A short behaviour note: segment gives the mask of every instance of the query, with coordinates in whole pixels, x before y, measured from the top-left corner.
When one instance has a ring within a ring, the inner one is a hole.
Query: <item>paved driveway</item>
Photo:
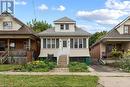
[[[100,77],[99,83],[103,85],[105,87],[130,87],[130,77]]]

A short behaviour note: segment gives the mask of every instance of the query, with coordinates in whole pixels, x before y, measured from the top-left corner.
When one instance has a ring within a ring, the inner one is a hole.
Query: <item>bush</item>
[[[118,50],[114,48],[113,50],[112,48],[111,57],[114,58],[118,59],[123,57],[123,52],[119,51],[116,51]]]
[[[76,62],[71,62],[69,65],[69,70],[72,72],[88,72],[88,65],[84,63]]]
[[[26,64],[19,67],[15,68],[16,71],[28,71],[41,72],[46,72],[54,68],[56,65],[54,62],[42,61],[32,61],[34,62],[30,62]]]
[[[130,72],[130,59],[126,58],[124,60],[123,58],[121,62],[120,63],[120,67],[123,71]]]

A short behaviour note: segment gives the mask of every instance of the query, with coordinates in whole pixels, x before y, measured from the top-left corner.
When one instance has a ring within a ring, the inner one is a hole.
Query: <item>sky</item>
[[[63,17],[66,16],[76,21],[77,26],[80,27],[89,32],[92,33],[103,31],[108,31],[110,30],[116,25],[128,16],[130,15],[130,0],[15,0],[15,12],[14,16],[26,23],[36,18],[38,20],[45,20],[49,23],[53,24],[53,21]]]

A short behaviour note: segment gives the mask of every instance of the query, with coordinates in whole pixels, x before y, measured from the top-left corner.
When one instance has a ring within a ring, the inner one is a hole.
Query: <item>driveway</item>
[[[115,68],[110,67],[101,65],[94,65],[90,67],[92,68],[91,69],[94,74],[95,72],[98,77],[99,75],[99,84],[102,85],[98,87],[130,87],[130,73],[128,73],[122,72]]]

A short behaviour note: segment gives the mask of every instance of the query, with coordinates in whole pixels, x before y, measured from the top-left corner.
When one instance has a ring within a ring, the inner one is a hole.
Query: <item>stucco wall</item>
[[[0,20],[0,30],[3,30],[3,23],[5,21],[12,21],[12,29],[4,29],[5,30],[17,30],[22,26],[20,25],[16,22],[10,17],[2,17]]]

